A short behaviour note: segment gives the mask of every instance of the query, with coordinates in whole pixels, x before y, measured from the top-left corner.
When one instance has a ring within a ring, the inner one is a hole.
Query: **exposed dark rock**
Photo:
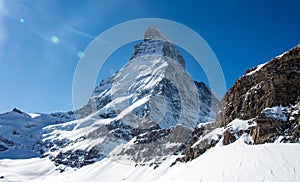
[[[203,124],[198,127],[196,127],[186,142],[178,148],[178,150],[174,153],[176,154],[180,153],[184,154],[184,157],[178,158],[177,161],[186,162],[192,160],[196,158],[202,154],[209,149],[209,148],[214,147],[217,142],[217,141],[208,139],[200,141],[197,145],[197,146],[192,147],[199,139],[207,134],[214,129],[213,125],[215,124],[213,123],[207,123]]]
[[[178,151],[179,147],[178,143],[180,143],[188,138],[192,130],[181,125],[176,126],[171,128],[165,129],[161,129],[149,131],[138,136],[131,147],[123,150],[119,155],[127,155],[132,156],[132,158],[135,162],[140,163],[151,160],[154,156],[163,160],[167,155],[172,154],[177,151]],[[169,143],[171,146],[166,147]]]
[[[298,104],[293,107],[286,107],[289,109],[284,113],[286,116],[286,121],[284,121],[277,119],[267,117],[263,114],[259,114],[256,119],[257,126],[256,127],[252,127],[250,132],[255,143],[256,144],[260,144],[273,142],[279,138],[279,137],[283,138],[277,142],[289,142],[291,143],[300,142],[299,138],[300,138],[299,132],[300,126],[300,114],[299,109],[300,104],[298,101]]]
[[[235,118],[246,119],[254,118],[267,107],[277,106],[281,105],[286,106],[295,104],[300,94],[300,70],[300,46],[297,46],[280,56],[273,59],[267,63],[260,69],[253,73],[250,73],[257,68],[253,68],[247,71],[245,75],[239,78],[226,94],[222,100],[222,106],[221,111],[218,115],[217,122],[216,121],[217,126],[224,126],[226,125]]]
[[[77,150],[73,151],[69,150],[69,151],[63,153],[61,152],[55,157],[52,160],[55,162],[56,166],[63,165],[71,167],[79,168],[85,165],[91,164],[104,158],[104,157],[106,157],[99,153],[99,151],[94,148],[91,149],[87,151],[85,150]]]
[[[16,108],[15,108],[11,111],[21,114],[25,113],[24,112]]]
[[[236,136],[235,138],[234,133],[232,133],[227,130],[224,132],[223,145],[227,145],[236,141]]]
[[[8,149],[8,148],[0,144],[0,151],[4,151]]]

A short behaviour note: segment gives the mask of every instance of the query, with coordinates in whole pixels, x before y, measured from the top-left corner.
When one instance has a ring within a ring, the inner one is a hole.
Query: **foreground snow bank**
[[[188,163],[175,166],[168,175],[164,176],[161,180],[167,180],[172,181],[173,179],[177,181],[184,181],[188,179],[190,181],[236,181],[250,182],[255,181],[270,181],[274,182],[279,181],[300,181],[300,158],[298,154],[300,149],[300,144],[274,144],[252,145],[247,145],[240,139],[234,143],[226,146],[213,148],[198,158]]]
[[[279,181],[300,181],[300,158],[299,154],[300,148],[300,144],[281,144],[246,145],[241,139],[234,143],[226,146],[215,147],[210,150],[191,162],[179,164],[172,167],[169,167],[175,158],[169,158],[162,165],[155,169],[153,167],[139,166],[135,167],[132,163],[117,161],[113,161],[109,159],[105,159],[101,161],[77,170],[69,169],[62,173],[55,169],[54,165],[46,159],[7,160],[0,160],[0,176],[7,180],[16,181],[26,181],[30,180],[43,181],[187,181],[226,181],[230,182],[235,181],[270,181],[274,182]]]

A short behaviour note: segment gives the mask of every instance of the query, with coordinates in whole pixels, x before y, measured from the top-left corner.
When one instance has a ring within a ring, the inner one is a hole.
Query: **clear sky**
[[[242,0],[209,0],[205,1],[199,0],[121,0],[91,0],[87,1],[75,0],[0,0],[0,112],[8,111],[15,107],[20,108],[28,112],[51,112],[60,110],[65,111],[72,109],[72,84],[74,72],[81,53],[95,37],[107,29],[122,22],[139,18],[163,18],[179,22],[193,29],[205,39],[214,51],[222,67],[226,79],[227,89],[231,87],[236,79],[242,75],[246,70],[270,59],[300,43],[300,15],[299,10],[300,0],[269,0],[263,1],[254,0],[250,1]],[[127,62],[133,49],[131,44],[120,49],[108,60],[99,76],[99,80],[111,74]],[[189,55],[185,54],[187,63],[187,68],[193,78],[199,81],[206,79],[201,73],[201,68],[192,65],[196,64]]]

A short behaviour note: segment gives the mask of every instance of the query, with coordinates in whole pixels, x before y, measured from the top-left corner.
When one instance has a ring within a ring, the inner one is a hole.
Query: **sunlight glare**
[[[55,43],[53,44],[57,44],[61,41],[60,40],[56,35],[55,37],[54,35],[50,37],[51,42]]]

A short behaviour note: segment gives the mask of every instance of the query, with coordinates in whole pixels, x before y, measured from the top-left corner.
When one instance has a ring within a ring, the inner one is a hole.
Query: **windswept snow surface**
[[[169,166],[174,160],[176,156],[170,157],[156,169],[148,166],[135,166],[135,164],[121,161],[113,161],[108,158],[90,165],[77,169],[67,168],[62,174],[47,158],[41,159],[37,158],[20,160],[0,160],[0,175],[2,178],[0,181],[61,181],[165,181],[201,181],[208,182],[223,181],[227,182],[241,181],[245,182],[260,181],[270,181],[275,182],[280,181],[295,182],[300,181],[300,158],[299,154],[300,148],[300,144],[281,144],[246,145],[241,139],[232,144],[225,146],[215,147],[194,160],[190,162],[186,163],[177,164],[172,167]]]

